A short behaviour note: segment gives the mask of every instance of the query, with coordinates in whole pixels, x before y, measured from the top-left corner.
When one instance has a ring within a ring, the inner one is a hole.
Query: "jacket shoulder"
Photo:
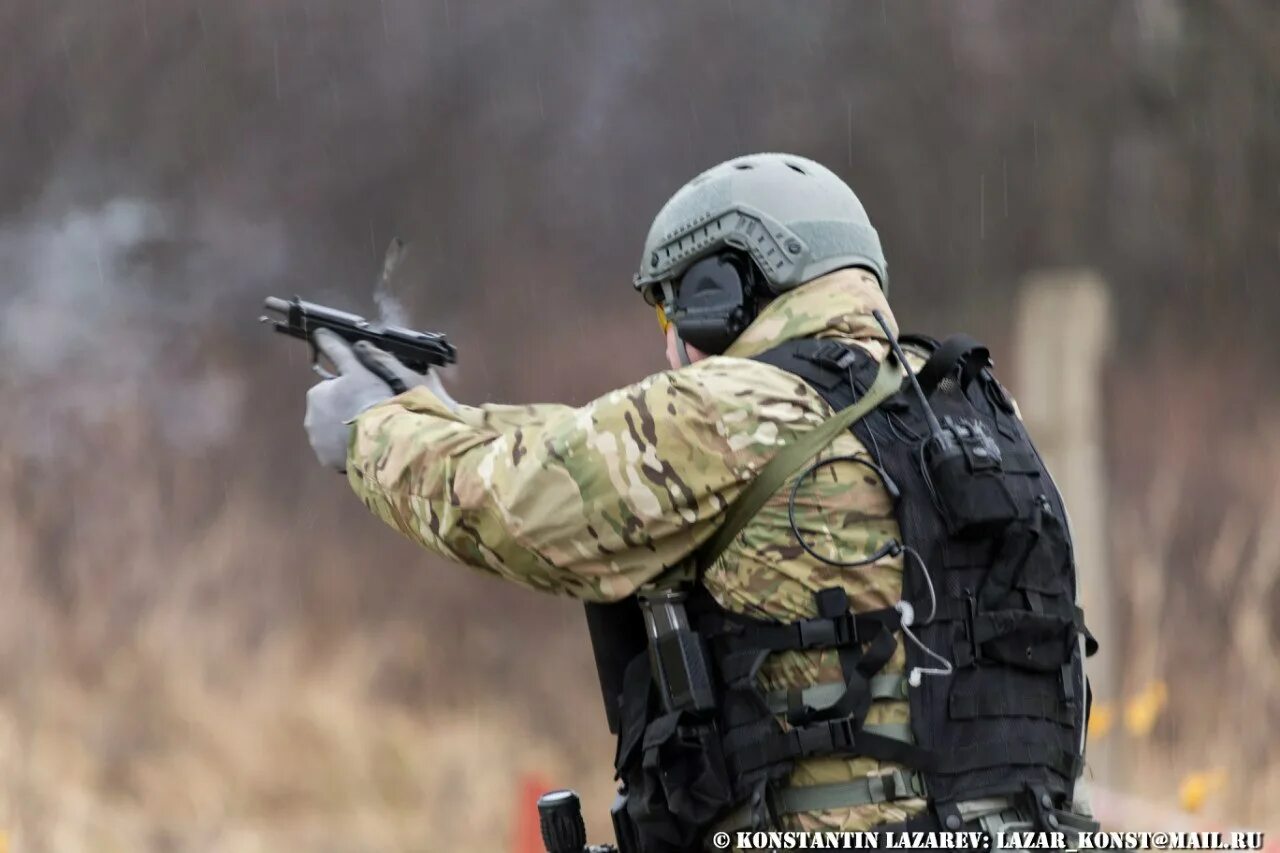
[[[699,362],[676,373],[688,373],[688,380],[710,401],[731,408],[756,407],[769,404],[792,404],[808,411],[824,411],[828,408],[818,393],[800,377],[779,367],[750,358],[714,356]]]

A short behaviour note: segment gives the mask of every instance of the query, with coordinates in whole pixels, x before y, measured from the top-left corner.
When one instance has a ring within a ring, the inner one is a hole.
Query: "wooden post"
[[[1064,497],[1070,517],[1083,608],[1090,628],[1101,644],[1101,651],[1086,664],[1095,697],[1114,702],[1119,684],[1112,640],[1118,640],[1113,621],[1114,590],[1108,569],[1107,482],[1103,453],[1101,379],[1112,338],[1111,303],[1106,285],[1097,274],[1087,270],[1056,270],[1033,273],[1025,279],[1018,305],[1016,326],[1017,398],[1026,425]],[[1090,756],[1090,764],[1105,774],[1096,752]]]

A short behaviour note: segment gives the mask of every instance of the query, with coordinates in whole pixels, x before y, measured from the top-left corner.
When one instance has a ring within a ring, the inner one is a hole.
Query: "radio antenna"
[[[942,434],[943,430],[925,395],[900,346],[882,313],[878,310],[873,310],[872,315],[883,330],[893,355],[902,366],[915,395],[921,404],[931,433],[935,436]]]

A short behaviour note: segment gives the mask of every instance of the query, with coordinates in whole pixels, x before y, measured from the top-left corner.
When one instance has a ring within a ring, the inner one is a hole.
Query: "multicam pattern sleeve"
[[[711,534],[728,504],[789,436],[819,424],[830,410],[803,382],[769,366],[739,358],[711,358],[680,370],[660,373],[578,408],[559,406],[465,406],[451,413],[428,390],[414,389],[366,412],[357,419],[349,451],[348,474],[352,487],[374,514],[421,544],[449,558],[536,589],[597,601],[619,600],[689,556]]]

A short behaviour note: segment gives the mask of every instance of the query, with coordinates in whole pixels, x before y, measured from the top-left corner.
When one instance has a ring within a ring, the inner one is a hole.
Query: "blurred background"
[[[421,0],[7,0],[0,9],[0,833],[13,851],[416,851],[516,848],[525,788],[546,781],[582,790],[594,836],[607,837],[612,755],[579,606],[482,578],[424,555],[367,515],[341,478],[317,467],[301,428],[308,353],[255,323],[262,297],[294,294],[372,315],[374,279],[393,235],[410,243],[396,293],[415,326],[446,331],[462,352],[449,384],[464,402],[584,401],[663,367],[661,336],[629,283],[650,218],[672,191],[701,170],[738,153],[783,149],[823,161],[855,187],[879,230],[890,260],[892,300],[903,327],[940,335],[964,329],[990,344],[1002,374],[1028,407],[1079,413],[1083,458],[1074,512],[1091,517],[1093,598],[1107,602],[1092,746],[1097,805],[1112,827],[1170,828],[1170,822],[1280,830],[1280,628],[1280,335],[1280,5],[1262,2],[891,2],[720,0],[678,3]],[[1097,373],[1055,394],[1054,366],[1072,362],[1077,342]],[[1083,311],[1054,301],[1071,288],[1085,292]],[[1060,441],[1051,422],[1036,440]]]

